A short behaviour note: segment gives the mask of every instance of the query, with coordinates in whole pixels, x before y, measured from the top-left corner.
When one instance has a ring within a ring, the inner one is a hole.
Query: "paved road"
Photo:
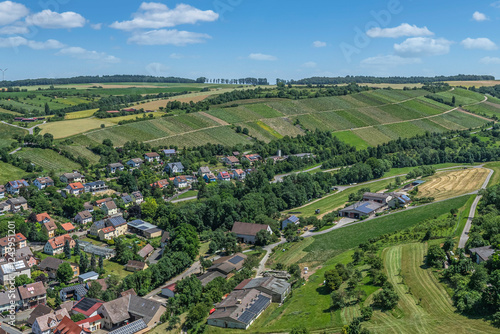
[[[5,330],[6,333],[11,334],[22,334],[24,333],[15,328],[5,323],[2,323],[1,325],[1,329]],[[4,318],[7,319],[9,318]]]
[[[38,127],[40,125],[36,125],[30,128],[26,128],[15,125],[2,121],[0,122],[10,126],[18,128],[25,130],[27,130],[31,136],[34,132],[34,128]],[[41,124],[45,124],[47,122],[45,121]]]
[[[18,148],[8,154],[14,154],[20,150],[21,150],[21,147]]]
[[[173,203],[177,203],[185,201],[194,200],[195,200],[199,197],[195,196],[191,196],[193,197],[189,197],[181,199],[173,200],[169,202]]]
[[[468,240],[473,218],[474,218],[476,209],[479,202],[482,197],[481,195],[477,195],[471,207],[468,218],[466,224],[459,241],[459,248],[465,248],[465,246]],[[488,176],[481,188],[482,189],[486,189],[487,186],[494,172],[491,168]]]

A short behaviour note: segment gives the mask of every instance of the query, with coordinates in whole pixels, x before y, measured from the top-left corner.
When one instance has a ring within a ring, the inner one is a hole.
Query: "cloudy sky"
[[[8,80],[29,78],[113,74],[138,74],[195,78],[201,76],[213,78],[267,77],[274,84],[275,78],[296,79],[313,76],[375,75],[388,76],[475,74],[491,74],[500,79],[500,1],[492,0],[464,1],[397,0],[353,1],[217,0],[159,0],[155,2],[95,0],[0,1],[0,69],[8,68],[5,74]]]

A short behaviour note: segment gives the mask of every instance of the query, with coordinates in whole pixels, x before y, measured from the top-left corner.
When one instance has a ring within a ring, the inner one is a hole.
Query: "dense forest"
[[[331,77],[315,77],[296,80],[285,81],[286,83],[306,85],[310,84],[315,85],[348,84],[349,83],[370,83],[374,84],[379,83],[400,84],[415,83],[425,83],[445,81],[472,81],[491,80],[495,80],[495,77],[490,75],[466,75],[461,74],[453,76],[446,76],[424,77],[419,76],[409,77],[384,77],[362,76]],[[277,79],[277,82],[282,82],[285,80]]]

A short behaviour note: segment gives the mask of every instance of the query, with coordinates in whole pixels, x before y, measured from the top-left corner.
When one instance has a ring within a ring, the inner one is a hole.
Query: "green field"
[[[5,163],[1,161],[0,162],[0,184],[4,184],[10,181],[20,179],[24,177],[27,173],[24,171],[10,164]]]
[[[29,131],[15,127],[2,123],[0,123],[0,148],[7,147],[9,147],[14,141],[11,137],[15,135],[19,135],[23,136],[29,133],[27,132]]]
[[[73,170],[81,168],[80,165],[55,152],[55,151],[47,149],[31,148],[24,148],[14,155],[31,160],[35,165],[40,166],[45,170],[49,171],[53,170],[57,172],[69,172]]]

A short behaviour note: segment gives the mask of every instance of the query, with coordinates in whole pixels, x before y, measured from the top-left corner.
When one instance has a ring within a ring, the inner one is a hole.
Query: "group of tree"
[[[445,76],[425,77],[421,76],[405,77],[384,77],[362,76],[331,77],[315,77],[298,80],[293,80],[287,81],[287,83],[305,85],[309,84],[316,85],[324,85],[356,83],[374,84],[378,83],[397,84],[405,84],[428,83],[448,81],[472,81],[495,80],[495,77],[490,75],[466,75],[460,74],[453,76]]]

